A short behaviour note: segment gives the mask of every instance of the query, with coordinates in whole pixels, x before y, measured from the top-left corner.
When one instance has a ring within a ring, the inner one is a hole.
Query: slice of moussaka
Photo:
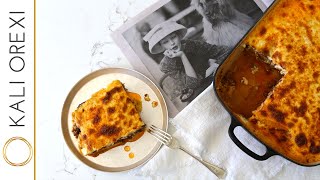
[[[274,5],[245,38],[242,42],[241,47],[243,50],[242,54],[238,55],[240,61],[234,60],[234,63],[229,63],[229,67],[224,69],[221,77],[216,85],[218,94],[225,104],[243,125],[254,135],[265,144],[285,157],[301,165],[315,165],[320,164],[320,0],[279,0]]]
[[[141,119],[139,113],[142,108],[142,103],[140,95],[131,92],[127,92],[123,85],[119,80],[115,80],[105,88],[104,88],[93,94],[91,98],[79,105],[77,109],[72,114],[73,127],[72,130],[73,134],[77,138],[80,151],[83,155],[96,156],[108,150],[117,146],[122,145],[129,141],[134,141],[141,137],[145,128],[145,124]]]

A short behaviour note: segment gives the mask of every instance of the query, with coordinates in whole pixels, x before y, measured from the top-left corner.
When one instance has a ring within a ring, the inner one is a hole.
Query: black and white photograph
[[[241,39],[262,15],[263,13],[257,4],[254,0],[165,0],[157,7],[151,7],[124,25],[113,35],[114,39],[128,59],[133,68],[145,74],[154,81],[163,93],[165,97],[171,117],[173,117],[181,111],[212,83],[213,77],[215,71]]]

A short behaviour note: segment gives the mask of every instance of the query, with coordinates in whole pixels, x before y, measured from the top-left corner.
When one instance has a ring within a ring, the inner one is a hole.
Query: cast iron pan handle
[[[234,129],[238,126],[241,126],[234,117],[232,117],[231,124],[228,131],[229,135],[231,139],[240,149],[253,158],[257,160],[262,161],[267,159],[272,156],[277,154],[272,150],[267,147],[266,148],[267,150],[265,154],[261,156],[255,153],[249,149],[243,144],[241,143],[234,133]]]

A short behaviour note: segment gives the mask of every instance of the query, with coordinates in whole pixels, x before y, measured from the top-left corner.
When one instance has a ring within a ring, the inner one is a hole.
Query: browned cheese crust
[[[247,121],[243,120],[243,122],[248,129],[261,140],[281,154],[298,163],[306,165],[320,164],[320,0],[281,0],[263,20],[243,42],[253,47],[258,51],[262,52],[271,58],[273,63],[280,66],[287,72],[275,87],[272,93],[257,110],[253,112],[253,116]]]
[[[122,84],[119,80],[115,80],[106,88],[100,90],[92,95],[92,97],[85,102],[79,105],[79,106],[72,114],[72,118],[74,126],[72,130],[78,141],[79,147],[82,154],[87,155],[96,156],[105,151],[129,141],[139,132],[143,131],[145,127],[145,123],[141,119],[139,113],[140,108],[137,110],[135,105],[140,104],[141,109],[141,103],[137,103],[135,97],[134,93],[127,93]],[[127,94],[133,94],[133,99]]]

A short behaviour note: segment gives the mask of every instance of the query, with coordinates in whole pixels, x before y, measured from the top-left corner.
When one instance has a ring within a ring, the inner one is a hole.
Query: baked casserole
[[[237,59],[233,62],[229,62],[229,67],[225,68],[221,67],[221,73],[216,78],[216,87],[218,96],[232,113],[241,123],[244,127],[266,145],[285,157],[301,165],[315,165],[320,163],[320,0],[279,0],[242,41],[239,46],[243,49],[242,55],[237,55],[242,59],[246,59],[244,63],[246,67],[242,66],[236,67]]]

